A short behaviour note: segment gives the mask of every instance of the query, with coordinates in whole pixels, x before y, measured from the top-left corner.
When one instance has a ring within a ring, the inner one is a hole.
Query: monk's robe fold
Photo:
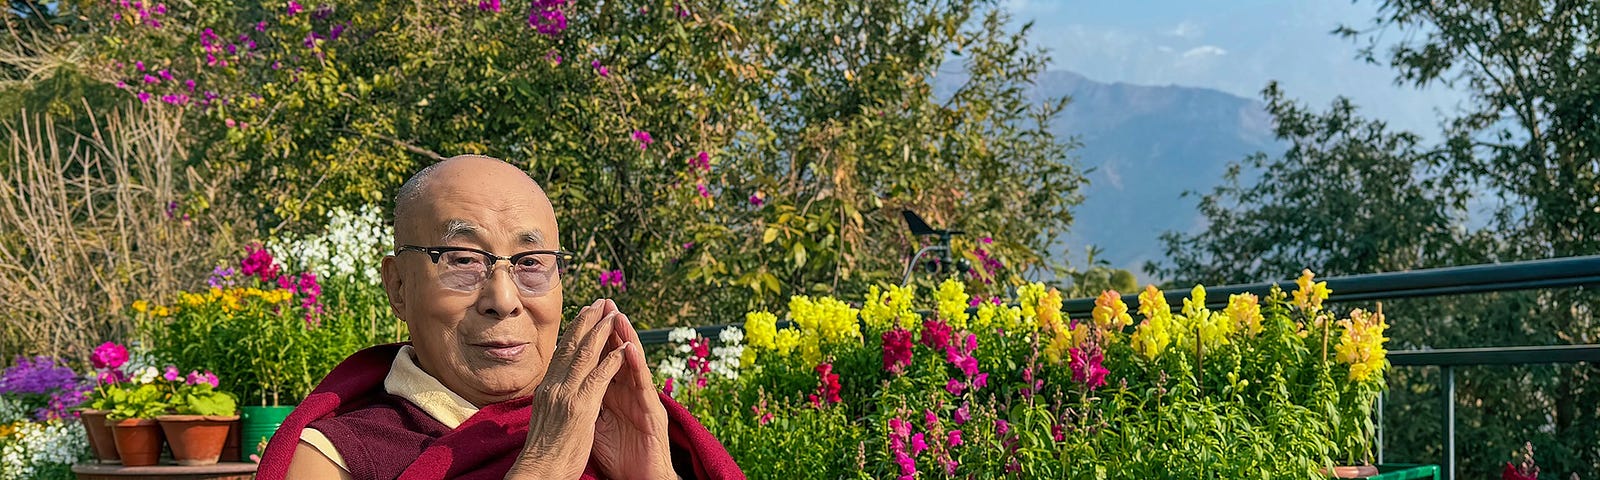
[[[448,479],[503,479],[525,443],[531,412],[531,398],[517,399],[485,406],[455,429],[446,428],[414,405],[385,391],[383,383],[402,344],[391,344],[369,348],[352,355],[333,370],[285,420],[267,446],[256,476],[258,480],[283,480],[304,428],[312,425],[336,444],[355,478]],[[675,470],[685,479],[744,479],[744,475],[722,445],[682,406],[663,394],[661,399],[669,418],[669,433]],[[582,478],[600,479],[592,458]]]

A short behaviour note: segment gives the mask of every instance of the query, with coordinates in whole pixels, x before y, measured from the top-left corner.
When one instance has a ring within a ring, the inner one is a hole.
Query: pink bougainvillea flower
[[[639,143],[640,150],[646,150],[654,141],[649,132],[642,130],[635,130],[632,134],[632,138]]]
[[[534,28],[537,33],[550,37],[554,37],[562,33],[567,27],[567,19],[560,7],[564,4],[566,0],[533,0],[530,6],[527,21],[530,27]]]
[[[255,28],[256,32],[265,32],[268,27],[268,21],[263,20],[256,23]]]
[[[597,60],[591,61],[591,67],[596,71],[599,76],[604,77],[608,77],[609,73],[609,70]]]
[[[294,0],[289,0],[285,10],[287,16],[293,16],[297,14],[303,10],[303,6]]]
[[[193,92],[196,87],[196,82],[192,79],[188,79],[183,83],[188,91]]]
[[[156,76],[145,74],[142,79],[144,83],[149,84],[159,83],[160,81]]]
[[[126,363],[129,357],[126,348],[118,344],[111,342],[106,342],[95,348],[91,355],[91,363],[95,369],[115,369],[119,368]]]
[[[689,160],[689,164],[694,168],[702,171],[709,172],[710,168],[709,155],[706,151],[699,151],[697,155]]]
[[[711,193],[706,185],[702,182],[699,182],[696,184],[697,192],[702,198],[711,198]]]
[[[752,194],[749,199],[750,205],[757,207],[761,207],[764,203],[764,198],[757,194]]]
[[[602,287],[614,287],[621,291],[626,291],[626,284],[623,272],[619,269],[601,273],[599,281]]]
[[[478,3],[478,7],[479,11],[489,11],[499,13],[502,8],[501,0],[480,0]]]

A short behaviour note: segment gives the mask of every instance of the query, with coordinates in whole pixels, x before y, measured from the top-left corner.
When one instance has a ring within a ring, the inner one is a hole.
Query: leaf
[[[763,238],[763,244],[769,244],[774,241],[777,237],[779,232],[776,227],[769,227],[764,231]]]

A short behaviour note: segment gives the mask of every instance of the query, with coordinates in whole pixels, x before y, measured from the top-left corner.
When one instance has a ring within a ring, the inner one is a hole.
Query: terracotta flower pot
[[[1335,466],[1330,476],[1334,478],[1345,479],[1360,479],[1375,476],[1380,473],[1376,467],[1371,465],[1357,465],[1353,466]]]
[[[117,452],[112,433],[111,427],[106,418],[108,411],[100,410],[85,410],[80,413],[80,422],[84,425],[89,443],[92,451],[98,461],[106,463],[120,463],[120,457]]]
[[[164,415],[156,417],[172,449],[174,459],[180,465],[211,465],[217,463],[229,435],[231,422],[238,420],[237,416]]]
[[[157,464],[162,451],[163,442],[161,429],[158,422],[152,419],[126,419],[115,421],[111,421],[113,438],[117,451],[125,466],[148,466]]]
[[[241,419],[237,419],[228,422],[229,426],[228,438],[224,444],[221,454],[220,462],[240,462],[244,460],[241,454]]]

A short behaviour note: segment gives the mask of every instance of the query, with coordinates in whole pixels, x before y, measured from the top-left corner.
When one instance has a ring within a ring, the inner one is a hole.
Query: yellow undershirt
[[[463,398],[451,391],[417,365],[413,347],[405,344],[399,351],[384,382],[385,391],[409,401],[448,428],[455,429],[467,419],[478,412],[478,408]],[[302,430],[300,440],[318,450],[342,469],[348,472],[347,464],[326,436],[319,431],[308,427]]]

